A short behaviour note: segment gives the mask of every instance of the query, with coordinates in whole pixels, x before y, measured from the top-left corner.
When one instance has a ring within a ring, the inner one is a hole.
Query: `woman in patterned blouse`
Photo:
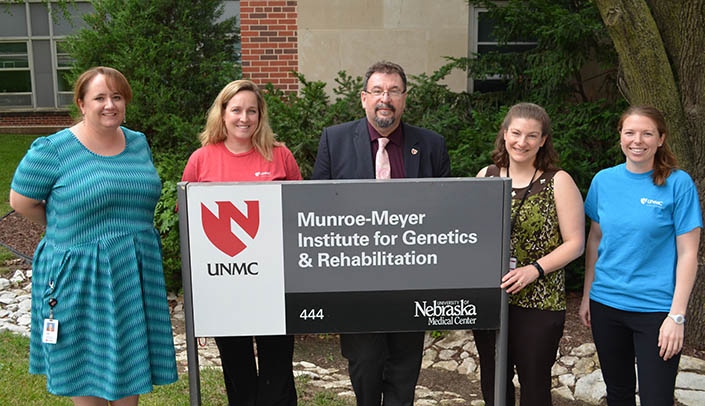
[[[582,197],[570,175],[556,167],[558,156],[553,146],[550,119],[543,107],[528,103],[519,103],[509,110],[498,133],[492,155],[494,164],[480,170],[477,177],[496,176],[512,178],[511,250],[510,269],[502,278],[500,287],[509,293],[507,389],[506,404],[515,405],[513,378],[515,366],[520,384],[520,405],[525,406],[551,406],[551,371],[563,331],[566,304],[564,267],[582,254],[584,247],[584,215]],[[474,334],[481,365],[481,385],[486,405],[494,405],[495,330],[476,330]]]

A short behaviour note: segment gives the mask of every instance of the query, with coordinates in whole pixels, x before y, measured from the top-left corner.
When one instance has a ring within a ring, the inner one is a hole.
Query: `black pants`
[[[551,369],[555,361],[560,339],[563,333],[565,318],[565,311],[550,311],[524,308],[510,305],[508,319],[508,348],[505,405],[515,405],[515,388],[512,382],[515,366],[519,378],[520,388],[520,406],[552,406],[551,389]],[[476,345],[480,361],[481,385],[483,396],[487,406],[498,406],[494,399],[495,354],[496,330],[473,330]]]
[[[635,405],[636,377],[634,364],[636,359],[638,374],[640,400],[641,406],[672,406],[674,402],[674,391],[680,357],[680,353],[666,361],[659,357],[658,337],[660,328],[668,313],[663,312],[646,313],[622,311],[591,300],[590,310],[593,338],[596,346],[604,380],[607,388],[607,401],[610,406]]]
[[[222,337],[215,338],[220,354],[229,406],[297,406],[297,397],[294,380],[292,363],[294,347],[294,335],[288,336]],[[257,364],[255,360],[253,338],[257,341]]]
[[[347,358],[350,378],[356,397],[358,406],[412,406],[423,354],[424,332],[405,332],[403,333],[382,333],[342,334],[340,338],[342,355]]]

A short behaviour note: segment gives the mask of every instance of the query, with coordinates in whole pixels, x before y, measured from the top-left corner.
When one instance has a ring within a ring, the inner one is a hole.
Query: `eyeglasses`
[[[406,91],[402,91],[397,89],[395,89],[384,91],[380,89],[374,89],[370,91],[364,90],[362,91],[364,92],[371,95],[375,97],[382,97],[385,93],[391,98],[398,98],[402,96],[402,95],[406,93]]]

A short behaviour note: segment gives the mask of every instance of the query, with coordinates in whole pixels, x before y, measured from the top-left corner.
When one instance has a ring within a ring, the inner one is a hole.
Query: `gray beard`
[[[395,123],[395,119],[394,117],[388,118],[382,118],[375,116],[374,120],[378,127],[381,128],[386,128],[390,127]]]

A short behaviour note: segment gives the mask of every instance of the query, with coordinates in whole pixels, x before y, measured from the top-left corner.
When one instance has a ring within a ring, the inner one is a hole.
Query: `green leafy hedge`
[[[463,92],[453,92],[440,83],[444,75],[431,76],[421,75],[410,78],[409,94],[403,119],[407,122],[437,131],[446,138],[452,165],[452,176],[463,177],[473,176],[483,167],[491,163],[490,155],[499,126],[509,106]],[[301,91],[297,94],[289,94],[270,86],[266,87],[266,96],[271,124],[278,136],[293,152],[305,178],[309,178],[314,164],[320,134],[324,127],[362,117],[364,113],[360,101],[362,79],[340,72],[335,81],[338,85],[332,90],[336,97],[329,97],[323,82],[307,81],[303,75],[298,74]],[[559,103],[545,106],[553,120],[555,144],[560,154],[562,167],[570,173],[584,194],[589,186],[589,182],[598,170],[613,165],[622,159],[615,127],[622,104],[599,101],[575,104]],[[157,209],[156,224],[163,237],[164,264],[170,290],[178,290],[181,285],[180,248],[176,207],[176,186],[188,157],[184,153],[155,153],[157,166],[164,183],[162,197]],[[569,289],[578,290],[582,284],[582,259],[571,264],[568,280]]]
[[[571,174],[584,194],[595,171],[622,160],[615,128],[617,115],[625,107],[616,91],[617,55],[593,1],[512,0],[501,2],[486,0],[467,0],[471,4],[487,11],[486,17],[495,22],[492,36],[499,46],[496,52],[470,55],[466,58],[452,58],[436,72],[411,77],[404,121],[435,130],[446,138],[451,158],[452,176],[473,176],[488,163],[498,127],[508,107],[519,101],[535,102],[544,106],[553,119],[555,140],[564,168]],[[223,3],[218,0],[189,1],[185,0],[106,0],[94,3],[95,12],[86,17],[87,28],[66,39],[66,47],[76,64],[66,80],[71,81],[83,70],[96,65],[112,66],[122,71],[129,79],[135,94],[127,113],[128,126],[147,134],[164,187],[156,215],[156,224],[163,237],[165,271],[170,291],[181,287],[176,186],[188,156],[198,145],[197,134],[204,122],[206,110],[224,85],[242,75],[235,59],[239,33],[235,19],[221,20]],[[298,94],[287,94],[270,86],[266,87],[271,124],[280,139],[293,151],[305,178],[310,176],[321,131],[327,126],[364,116],[359,97],[363,79],[340,72],[335,80],[335,88],[328,92],[323,82],[309,81],[299,73],[300,90]],[[452,92],[443,83],[444,77],[453,70],[461,70],[471,79],[502,78],[503,90],[490,93]],[[582,260],[573,262],[568,277],[570,289],[577,289],[582,283]],[[526,41],[537,44],[534,48],[517,50],[503,46]]]

